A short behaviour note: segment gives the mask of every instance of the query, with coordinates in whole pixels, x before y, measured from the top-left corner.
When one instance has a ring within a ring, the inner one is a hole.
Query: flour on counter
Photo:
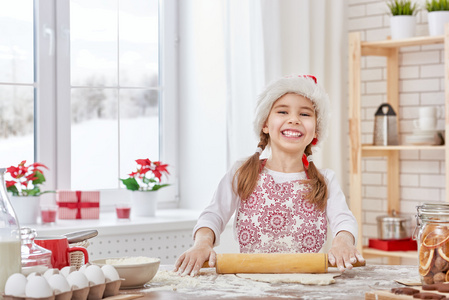
[[[343,272],[340,276],[335,278],[335,283],[327,285],[310,285],[290,283],[269,283],[253,281],[228,274],[217,275],[214,269],[202,269],[200,275],[195,277],[182,277],[171,271],[166,271],[173,266],[162,266],[155,277],[140,291],[145,293],[169,291],[177,291],[181,299],[183,294],[189,294],[200,299],[223,299],[227,300],[245,296],[252,299],[263,297],[273,299],[291,299],[318,300],[364,300],[366,291],[385,290],[402,286],[394,280],[401,278],[413,278],[419,275],[418,266],[386,265],[368,265]],[[329,268],[330,273],[335,271]]]
[[[258,281],[270,283],[297,283],[311,285],[328,285],[336,282],[334,278],[341,275],[338,271],[338,273],[334,273],[312,274],[299,273],[281,274],[236,274],[237,277]]]
[[[203,269],[198,276],[193,277],[189,276],[181,276],[172,271],[159,270],[155,277],[145,286],[150,287],[142,292],[170,290],[177,291],[188,294],[197,294],[203,296],[211,296],[225,298],[230,298],[240,296],[260,296],[275,295],[279,297],[270,285],[264,282],[256,282],[251,280],[239,278],[233,274],[216,274],[215,269]]]

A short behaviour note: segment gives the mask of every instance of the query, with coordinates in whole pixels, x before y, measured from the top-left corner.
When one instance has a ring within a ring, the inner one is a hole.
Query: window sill
[[[98,230],[98,236],[109,236],[114,235],[129,234],[170,231],[192,229],[196,223],[201,211],[182,209],[162,209],[157,211],[155,217],[134,217],[130,220],[117,220],[115,212],[100,212],[100,219],[65,220],[57,219],[56,224],[39,224],[29,226],[36,229],[39,236],[62,235],[71,232],[93,229]]]

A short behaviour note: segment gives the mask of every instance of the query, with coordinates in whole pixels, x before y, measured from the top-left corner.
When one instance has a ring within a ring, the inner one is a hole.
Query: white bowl
[[[106,264],[106,260],[108,260],[108,264],[113,265],[117,271],[121,279],[124,279],[121,284],[120,289],[124,289],[139,288],[143,286],[152,279],[156,274],[159,268],[160,263],[160,259],[156,258],[147,258],[149,262],[126,264],[119,264],[109,263],[109,260],[121,260],[125,259],[126,262],[126,257],[121,258],[111,258],[95,260],[89,263],[94,264],[101,266],[100,267]]]

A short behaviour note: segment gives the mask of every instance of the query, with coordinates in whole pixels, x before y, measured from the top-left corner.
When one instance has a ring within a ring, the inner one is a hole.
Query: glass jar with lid
[[[52,267],[51,260],[52,252],[49,250],[38,245],[33,242],[36,237],[36,230],[31,228],[25,227],[21,227],[21,234],[22,242],[21,251],[22,273],[30,273],[34,271],[38,272]]]
[[[449,281],[449,203],[426,203],[417,207],[417,216],[416,214],[417,225],[414,236],[417,241],[418,245],[419,273],[423,284],[430,284]]]
[[[21,244],[19,226],[16,215],[9,200],[6,188],[4,176],[6,169],[4,168],[0,168],[0,300],[4,291],[4,287],[8,277],[14,273],[17,273],[21,271]]]

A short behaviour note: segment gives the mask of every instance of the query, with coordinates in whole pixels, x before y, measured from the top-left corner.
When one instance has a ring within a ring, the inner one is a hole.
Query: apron
[[[304,199],[311,186],[302,180],[290,181],[282,183],[275,183],[272,176],[262,172],[259,176],[257,185],[254,191],[246,201],[240,201],[236,219],[236,231],[241,253],[302,253],[309,252],[314,253],[319,252],[327,239],[327,223],[326,212],[318,210],[315,205]]]

